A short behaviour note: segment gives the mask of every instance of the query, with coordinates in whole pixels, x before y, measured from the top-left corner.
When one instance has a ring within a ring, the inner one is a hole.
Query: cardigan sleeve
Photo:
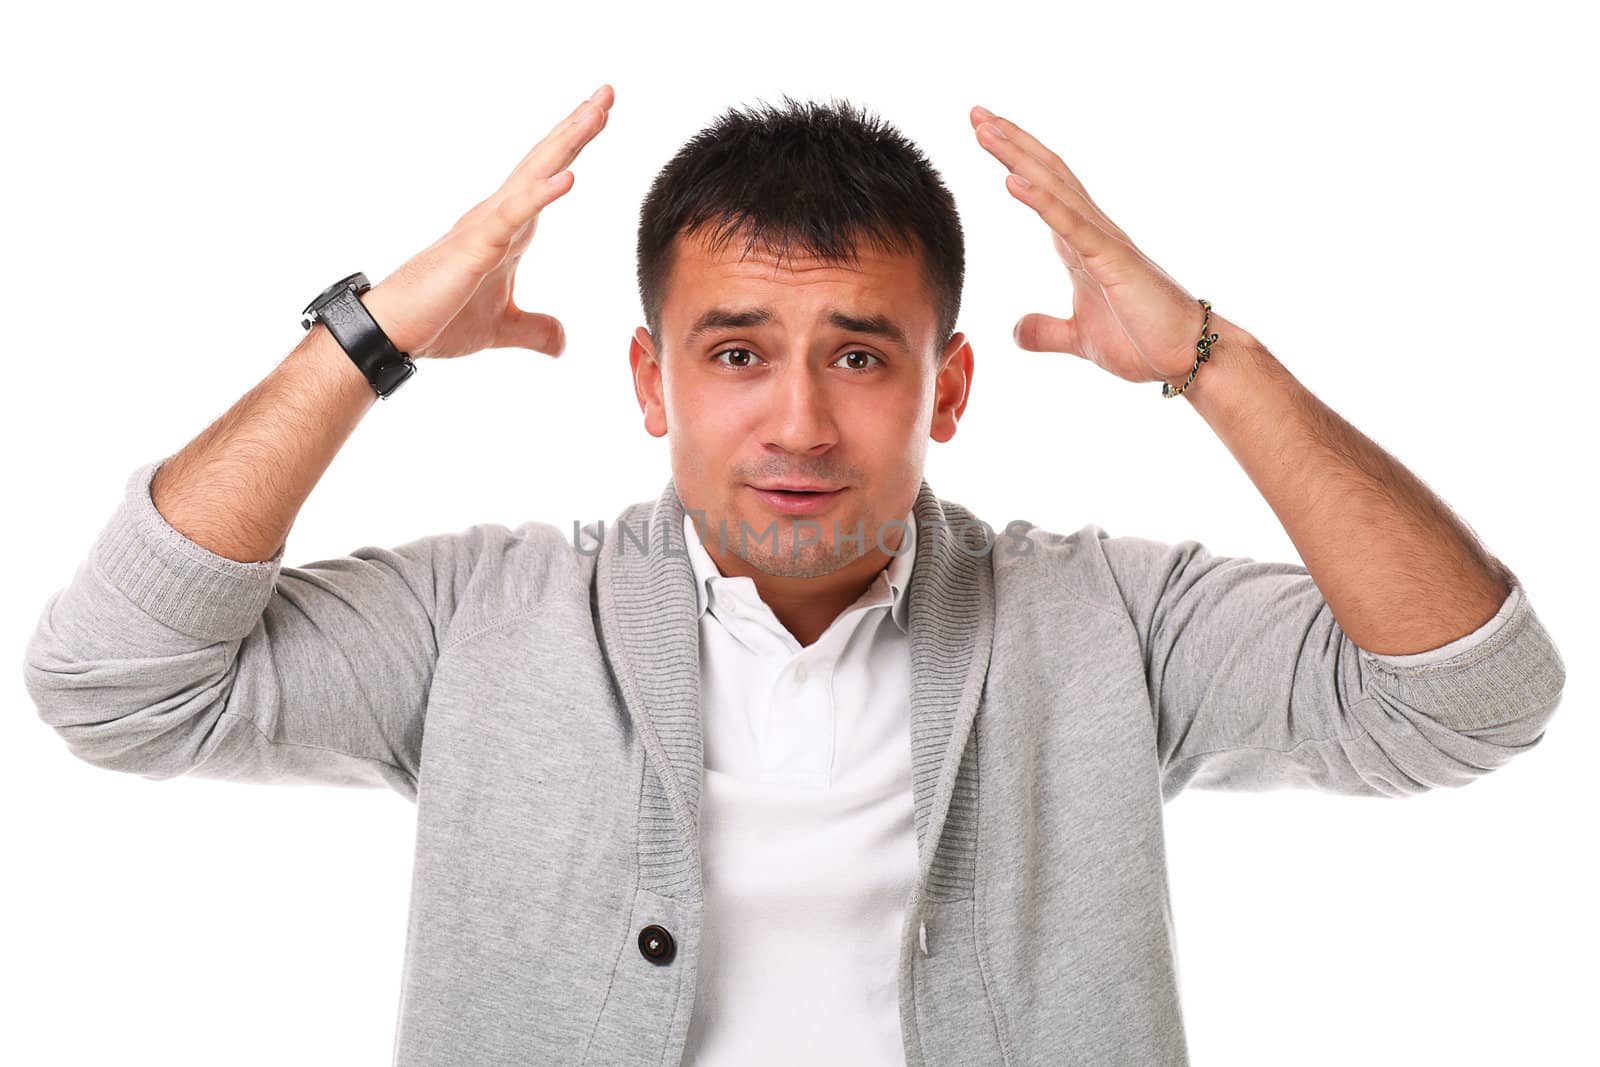
[[[1431,651],[1403,656],[1379,655],[1358,647],[1344,632],[1304,565],[1214,555],[1194,539],[1172,544],[1136,537],[1111,537],[1096,527],[1111,575],[1140,641],[1155,724],[1164,798],[1170,799],[1189,786],[1239,792],[1301,787],[1342,794],[1397,797],[1441,786],[1462,786],[1539,743],[1564,689],[1565,664],[1518,579],[1498,614],[1473,633]]]
[[[454,592],[490,528],[424,538],[395,548],[363,547],[344,557],[285,567],[282,546],[270,560],[243,563],[213,553],[173,528],[154,506],[148,489],[160,461],[140,466],[128,479],[125,495],[68,585],[48,597],[27,647],[23,676],[41,718],[61,736],[72,754],[97,766],[159,780],[185,775],[261,783],[388,787],[415,800],[425,704],[442,635],[454,612]]]

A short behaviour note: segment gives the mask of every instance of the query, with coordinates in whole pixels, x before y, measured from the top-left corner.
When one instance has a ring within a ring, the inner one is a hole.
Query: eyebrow
[[[692,344],[699,338],[718,329],[756,327],[776,321],[778,317],[774,309],[765,305],[743,309],[713,308],[701,315],[687,334],[685,344]],[[883,338],[909,351],[911,346],[906,333],[898,324],[884,315],[854,315],[836,308],[828,308],[825,320],[831,325],[850,332]]]

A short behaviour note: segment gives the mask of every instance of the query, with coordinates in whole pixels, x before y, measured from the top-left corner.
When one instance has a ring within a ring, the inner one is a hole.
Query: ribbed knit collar
[[[599,539],[595,594],[600,633],[626,708],[640,735],[648,758],[643,805],[660,809],[661,819],[640,819],[641,880],[658,892],[701,898],[698,820],[703,774],[703,741],[700,707],[698,600],[684,529],[684,506],[670,478],[656,501],[628,505]],[[966,507],[939,499],[923,479],[915,501],[915,558],[906,595],[911,651],[911,754],[919,867],[918,892],[949,900],[971,894],[976,825],[976,765],[965,754],[995,637],[990,535]]]

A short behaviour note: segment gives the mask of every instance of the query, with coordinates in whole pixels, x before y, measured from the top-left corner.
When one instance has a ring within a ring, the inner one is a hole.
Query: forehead
[[[784,250],[780,254],[759,241],[747,251],[743,234],[714,247],[700,231],[691,235],[679,234],[662,307],[663,328],[668,335],[690,341],[722,328],[781,326],[797,327],[818,323],[877,335],[908,348],[918,347],[933,327],[933,312],[920,255],[907,251],[885,251],[864,240],[858,242],[853,261],[832,261],[804,251]]]

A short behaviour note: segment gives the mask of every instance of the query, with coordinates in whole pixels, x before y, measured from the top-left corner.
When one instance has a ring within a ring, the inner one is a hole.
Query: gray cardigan
[[[84,761],[157,780],[185,774],[250,782],[388,786],[417,804],[415,863],[395,1064],[678,1064],[691,1016],[703,904],[696,823],[702,768],[695,594],[675,485],[572,538],[551,523],[489,524],[297,566],[229,561],[182,536],[152,507],[148,485],[160,462],[143,464],[69,585],[49,597],[25,653],[25,681],[42,717]],[[1295,786],[1377,798],[1463,785],[1539,742],[1564,688],[1564,663],[1526,596],[1492,637],[1439,663],[1387,666],[1348,640],[1304,566],[1213,556],[1199,543],[1110,536],[1096,524],[1062,536],[1020,520],[994,531],[922,482],[916,502],[916,559],[908,591],[912,670],[911,745],[919,870],[901,934],[900,1016],[910,1067],[1004,1064],[1184,1065],[1186,1059],[1162,833],[1162,805],[1187,786],[1253,791]]]

